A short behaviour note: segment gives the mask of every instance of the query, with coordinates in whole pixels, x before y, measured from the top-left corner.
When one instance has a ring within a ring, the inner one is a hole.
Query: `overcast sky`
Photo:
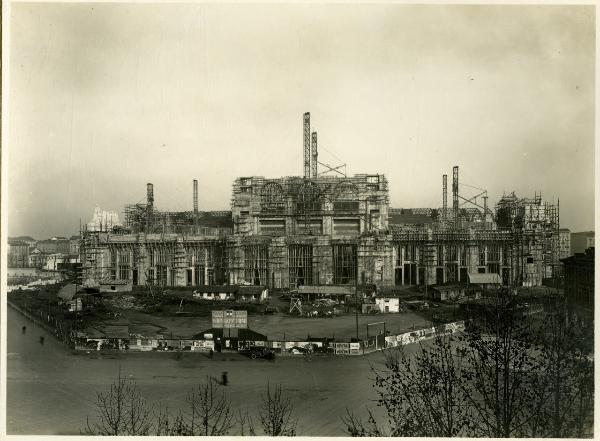
[[[155,202],[159,209],[192,210],[192,179],[198,179],[200,210],[229,209],[232,179],[246,175],[273,177],[302,174],[302,113],[309,110],[321,144],[320,159],[333,165],[346,162],[348,173],[385,173],[389,179],[391,207],[440,207],[443,172],[452,175],[452,165],[460,166],[460,182],[487,189],[493,206],[504,192],[516,191],[519,196],[533,196],[536,191],[553,203],[560,198],[561,225],[576,231],[594,229],[594,103],[595,27],[593,6],[502,6],[269,4],[265,5],[203,4],[11,4],[8,215],[10,235],[28,234],[37,238],[78,232],[80,218],[87,223],[95,206],[121,212],[124,204],[145,200],[145,183],[154,182]],[[472,190],[465,186],[460,191],[469,196]]]

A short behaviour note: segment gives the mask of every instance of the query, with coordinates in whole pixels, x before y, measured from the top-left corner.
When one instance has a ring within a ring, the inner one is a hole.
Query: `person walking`
[[[22,333],[25,334],[26,332],[27,327],[25,326],[23,326],[22,329]]]
[[[228,384],[228,378],[227,373],[226,371],[222,373],[222,380],[221,384],[225,386],[229,385]]]

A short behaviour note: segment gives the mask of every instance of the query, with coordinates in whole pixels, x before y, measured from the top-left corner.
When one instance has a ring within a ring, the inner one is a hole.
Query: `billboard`
[[[212,328],[247,328],[247,311],[233,310],[212,310]]]

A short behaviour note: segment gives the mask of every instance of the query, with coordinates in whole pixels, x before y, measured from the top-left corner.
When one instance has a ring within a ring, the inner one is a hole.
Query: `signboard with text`
[[[231,310],[212,310],[212,328],[247,328],[247,311]]]

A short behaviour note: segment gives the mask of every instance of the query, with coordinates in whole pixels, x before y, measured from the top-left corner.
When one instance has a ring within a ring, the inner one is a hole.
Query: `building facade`
[[[36,248],[29,253],[28,257],[28,261],[29,267],[34,268],[40,269],[44,268],[48,259],[49,253],[43,252]]]
[[[13,240],[8,240],[8,248],[7,259],[8,267],[13,268],[22,268],[29,267],[29,262],[28,258],[29,252],[29,246],[26,242]]]
[[[514,194],[504,196],[497,205],[495,215],[487,208],[390,209],[388,182],[382,174],[363,174],[346,177],[320,176],[314,178],[290,177],[271,179],[256,176],[238,178],[233,182],[231,212],[198,212],[196,199],[193,212],[161,212],[154,208],[154,187],[148,183],[147,203],[126,206],[124,225],[105,231],[85,230],[80,243],[81,260],[86,283],[92,285],[113,280],[129,281],[134,285],[196,286],[230,284],[249,284],[273,288],[294,289],[300,286],[346,286],[370,284],[381,286],[439,285],[449,283],[468,283],[468,273],[497,273],[504,284],[535,286],[554,275],[559,264],[558,208],[542,201],[540,196],[530,199],[517,198]],[[194,196],[198,189],[194,181]]]
[[[569,229],[565,228],[559,228],[559,260],[571,256],[571,233]]]
[[[36,244],[36,248],[40,251],[44,253],[58,253],[69,254],[70,250],[70,244],[68,239],[60,237],[54,237],[54,238],[43,240],[38,241]]]

